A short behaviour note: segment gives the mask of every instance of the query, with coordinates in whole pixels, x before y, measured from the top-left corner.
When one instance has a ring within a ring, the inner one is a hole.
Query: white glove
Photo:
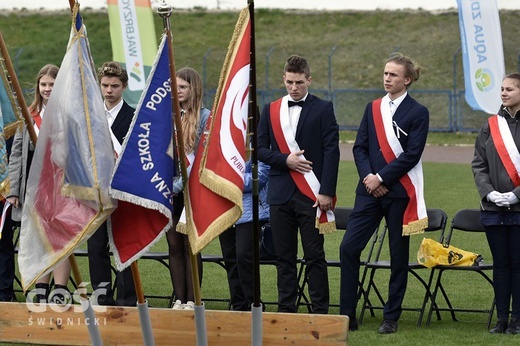
[[[509,207],[510,205],[506,196],[496,191],[491,191],[487,196],[487,200],[495,204],[500,207]]]
[[[497,191],[491,191],[486,197],[489,202],[496,203],[496,200],[499,199],[503,199],[503,198],[502,194]]]
[[[506,201],[510,204],[509,205],[517,204],[516,203],[520,202],[520,201],[516,195],[512,192],[508,192],[503,194],[503,196],[508,200]]]
[[[505,207],[509,208],[510,206],[510,205],[506,198],[500,198],[496,200],[495,204],[500,207]]]

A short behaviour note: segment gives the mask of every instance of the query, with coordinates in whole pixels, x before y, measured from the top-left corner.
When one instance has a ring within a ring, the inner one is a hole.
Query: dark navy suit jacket
[[[407,135],[401,132],[399,140],[404,151],[399,157],[389,163],[385,161],[378,142],[372,112],[372,101],[367,105],[357,135],[353,150],[353,154],[360,179],[356,190],[357,194],[369,195],[361,181],[370,173],[380,175],[385,185],[389,190],[387,196],[395,198],[408,198],[406,192],[399,180],[419,162],[427,139],[429,122],[429,112],[427,108],[417,102],[408,94],[396,110],[393,119],[397,124]]]
[[[118,113],[111,127],[111,129],[118,141],[122,144],[126,136],[132,121],[135,109],[126,103],[126,101],[123,101],[123,105],[121,109]]]
[[[301,150],[305,150],[304,155],[306,159],[312,162],[313,171],[321,185],[319,193],[328,196],[335,196],[339,162],[339,138],[338,127],[331,102],[323,100],[309,93],[302,108],[298,124],[295,138]],[[266,104],[263,109],[258,128],[258,159],[270,166],[268,197],[268,203],[277,205],[286,203],[293,194],[297,187],[290,175],[290,171],[286,163],[288,155],[281,153],[273,133],[270,116],[270,104]]]

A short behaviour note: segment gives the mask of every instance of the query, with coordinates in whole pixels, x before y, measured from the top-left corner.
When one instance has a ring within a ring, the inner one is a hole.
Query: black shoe
[[[396,332],[398,326],[396,321],[388,320],[383,320],[382,324],[381,325],[378,330],[379,333],[382,334],[391,334]]]
[[[358,323],[356,318],[354,317],[349,319],[349,331],[354,331],[358,330]]]
[[[48,296],[49,292],[49,284],[43,283],[36,283],[35,288],[35,293],[36,293],[33,300],[33,303],[47,303]]]
[[[58,285],[58,284],[54,286],[54,287],[52,294],[49,298],[49,302],[55,304],[64,306],[68,304],[72,303],[72,297],[70,292],[67,286],[63,285]]]
[[[506,334],[520,334],[520,319],[512,318],[509,324],[509,325],[505,331]]]
[[[91,297],[91,301],[95,301],[95,305],[106,306],[115,306],[116,304],[115,300],[113,298],[106,295],[99,295],[94,297]]]
[[[505,320],[499,319],[496,324],[490,331],[491,334],[501,334],[505,332],[508,327],[508,323],[507,320]]]

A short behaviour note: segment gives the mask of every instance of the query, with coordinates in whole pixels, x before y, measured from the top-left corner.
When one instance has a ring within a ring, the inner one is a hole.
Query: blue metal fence
[[[445,132],[476,132],[490,115],[483,112],[472,110],[467,104],[464,98],[465,90],[456,88],[461,82],[462,74],[458,71],[461,67],[461,49],[459,46],[452,56],[452,71],[453,81],[450,89],[411,89],[410,94],[430,110],[430,131]],[[333,102],[339,125],[343,129],[357,129],[365,108],[368,102],[384,95],[384,89],[343,89],[334,87],[333,66],[333,56],[338,48],[335,44],[327,54],[328,70],[328,82],[325,89],[314,89],[312,84],[310,91],[314,94],[322,98]],[[260,109],[266,104],[286,94],[285,89],[279,89],[279,78],[273,83],[270,79],[271,67],[271,58],[276,48],[272,47],[266,53],[263,61],[265,65],[265,75],[263,83],[257,83],[257,98]],[[215,93],[215,89],[206,89],[204,99],[206,106],[211,106]],[[204,57],[203,73],[206,73],[206,64],[209,63],[207,58],[212,49],[208,49]],[[520,72],[520,54],[518,60],[518,69]],[[399,51],[400,47],[395,47],[394,51]],[[276,88],[271,88],[274,83],[276,83]],[[203,76],[205,82],[207,77]]]
[[[486,113],[475,111],[469,108],[464,100],[464,90],[460,90],[455,95],[452,90],[434,90],[419,89],[409,91],[413,97],[428,108],[430,113],[430,131],[439,132],[470,132],[477,131],[488,116]],[[377,89],[337,89],[332,91],[324,89],[311,89],[312,93],[319,97],[333,102],[337,119],[341,129],[356,130],[368,102],[384,95],[384,91]],[[260,109],[266,104],[285,95],[286,91],[282,89],[257,89],[257,98]],[[205,91],[204,102],[207,107],[211,107],[216,92],[213,88]]]
[[[445,132],[474,132],[478,130],[489,115],[483,112],[472,110],[464,100],[464,90],[457,90],[457,80],[463,76],[458,73],[458,65],[457,60],[460,55],[460,46],[453,55],[453,83],[450,89],[411,89],[410,94],[430,110],[430,131]],[[358,126],[368,102],[384,95],[384,91],[380,89],[342,89],[333,87],[333,56],[339,46],[334,45],[327,55],[328,69],[327,89],[315,89],[311,87],[310,92],[322,98],[333,102],[338,123],[342,129],[355,130]],[[270,77],[271,57],[275,47],[271,47],[267,52],[264,59],[265,65],[265,74],[263,85],[257,84],[257,98],[260,109],[266,104],[287,94],[285,90],[278,88],[280,80],[276,80],[277,88],[272,88]],[[213,48],[208,48],[202,59],[202,68],[201,72],[204,85],[209,86],[208,76],[209,74],[207,66],[215,63],[215,57],[208,59]],[[206,87],[204,91],[204,104],[210,109],[214,100],[216,89]],[[21,47],[14,58],[16,67],[23,51]],[[518,69],[520,72],[520,54],[518,60]],[[396,46],[395,51],[400,49]]]

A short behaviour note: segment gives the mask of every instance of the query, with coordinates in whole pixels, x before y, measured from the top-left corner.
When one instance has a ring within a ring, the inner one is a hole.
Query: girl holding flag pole
[[[173,227],[167,233],[167,238],[169,249],[169,266],[172,283],[176,299],[173,309],[178,310],[188,309],[193,311],[194,305],[194,294],[191,274],[190,253],[190,247],[188,236],[176,230],[181,214],[184,208],[183,183],[181,176],[175,177],[173,188],[175,193],[174,202]],[[201,78],[198,72],[191,68],[185,67],[176,72],[177,79],[178,97],[181,109],[182,131],[186,158],[189,175],[191,168],[200,139],[206,126],[210,111],[202,106],[203,87]],[[197,258],[200,281],[202,277],[202,260],[199,252]]]
[[[13,207],[11,216],[13,221],[21,222],[22,210],[25,197],[26,185],[28,177],[35,146],[31,141],[27,125],[20,131],[18,131],[14,138],[9,163],[10,190],[7,200]],[[36,289],[34,297],[35,303],[46,302],[48,301],[53,303],[64,304],[71,299],[67,284],[70,278],[71,266],[69,260],[65,260],[56,266],[53,272],[54,284],[54,289],[53,294],[49,297],[50,285],[49,287],[50,273],[42,276],[37,281],[35,287]],[[37,76],[35,88],[35,97],[28,109],[32,117],[34,128],[37,135],[41,124],[47,103],[50,97],[59,69],[56,65],[46,64],[39,72]]]

